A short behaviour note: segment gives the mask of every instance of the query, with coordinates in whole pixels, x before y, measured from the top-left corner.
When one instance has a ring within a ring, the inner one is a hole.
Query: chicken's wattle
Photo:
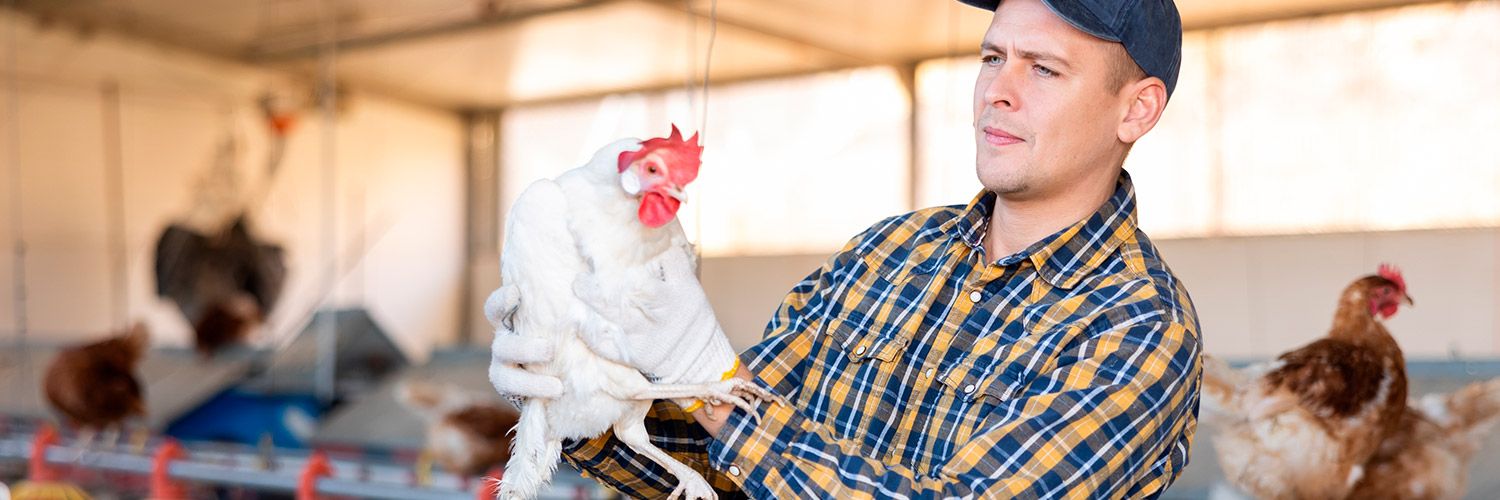
[[[663,226],[673,219],[680,205],[679,201],[656,192],[647,192],[642,198],[638,213],[639,220],[648,227],[655,228]]]

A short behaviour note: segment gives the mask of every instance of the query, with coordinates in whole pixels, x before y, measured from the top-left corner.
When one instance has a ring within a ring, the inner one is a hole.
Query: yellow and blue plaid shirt
[[[712,437],[671,402],[657,401],[646,424],[655,444],[706,475],[724,497],[777,498],[881,498],[1130,499],[1159,497],[1186,465],[1196,425],[1201,375],[1199,325],[1187,292],[1137,225],[1133,185],[1123,172],[1113,195],[1095,214],[1015,254],[985,264],[981,245],[996,195],[983,192],[968,205],[932,208],[884,220],[859,235],[791,291],[770,322],[763,341],[740,355],[746,366],[790,404],[762,403],[758,421],[736,408],[717,436]],[[665,498],[676,483],[670,474],[608,435],[565,445],[566,455],[581,471],[635,498]]]

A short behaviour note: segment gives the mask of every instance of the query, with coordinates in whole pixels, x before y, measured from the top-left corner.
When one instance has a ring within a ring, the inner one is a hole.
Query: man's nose
[[[1020,64],[1005,63],[995,73],[994,77],[986,83],[985,94],[986,103],[994,107],[1010,109],[1019,106],[1017,89],[1021,78],[1024,78],[1023,68]]]

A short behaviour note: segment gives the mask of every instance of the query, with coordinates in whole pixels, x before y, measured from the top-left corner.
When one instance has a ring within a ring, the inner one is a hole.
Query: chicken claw
[[[742,409],[756,421],[760,421],[760,413],[755,410],[755,406],[767,401],[785,403],[780,397],[751,381],[738,378],[732,378],[712,385],[710,389],[716,391],[703,398],[716,405],[731,403]],[[710,406],[706,411],[710,420],[715,421],[719,419]]]

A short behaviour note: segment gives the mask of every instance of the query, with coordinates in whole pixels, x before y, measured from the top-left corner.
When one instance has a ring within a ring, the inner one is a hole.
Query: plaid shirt
[[[656,444],[704,474],[726,497],[779,498],[922,498],[1129,499],[1159,497],[1186,466],[1196,424],[1201,368],[1197,318],[1187,293],[1137,226],[1133,186],[1123,172],[1113,195],[1095,214],[1019,252],[986,265],[981,246],[996,195],[983,192],[968,205],[928,209],[884,220],[859,235],[791,291],[770,322],[764,340],[741,355],[747,367],[791,404],[762,403],[758,422],[737,408],[714,439],[672,403],[658,401],[647,424]],[[565,445],[567,458],[586,473],[633,497],[665,498],[676,483],[671,475],[608,435]]]

